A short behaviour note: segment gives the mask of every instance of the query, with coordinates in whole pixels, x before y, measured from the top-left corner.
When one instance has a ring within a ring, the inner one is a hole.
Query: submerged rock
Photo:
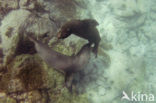
[[[1,1],[0,2],[0,19],[3,19],[7,14],[13,10],[20,8],[19,7],[19,0],[3,0]]]
[[[20,25],[23,23],[30,13],[31,12],[29,12],[25,10],[17,10],[10,12],[2,21],[2,25],[0,26],[0,30],[2,42],[2,45],[4,56],[9,57],[12,55],[14,55],[17,45],[19,39],[19,35],[18,33]],[[8,60],[5,60],[5,61],[6,62]],[[5,58],[7,59],[9,58]]]

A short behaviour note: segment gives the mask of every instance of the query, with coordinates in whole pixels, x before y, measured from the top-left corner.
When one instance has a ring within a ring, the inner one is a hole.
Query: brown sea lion
[[[42,43],[41,41],[37,40],[29,34],[28,37],[35,45],[35,48],[39,56],[50,66],[56,69],[57,70],[62,72],[65,73],[65,83],[67,87],[71,92],[72,90],[72,82],[73,78],[72,80],[73,73],[75,73],[79,71],[85,67],[88,63],[90,58],[90,54],[92,50],[92,48],[90,44],[85,44],[76,55],[72,56],[68,56],[60,53],[53,50],[49,47],[48,46],[48,45]]]
[[[97,58],[97,55],[99,43],[101,39],[98,31],[96,27],[98,25],[99,25],[97,21],[93,19],[86,19],[84,20],[72,20],[68,22],[63,25],[62,26],[58,33],[57,34],[58,39],[63,39],[68,37],[69,35],[74,34],[80,37],[88,40],[90,44],[94,44],[94,48],[93,51],[95,54]]]

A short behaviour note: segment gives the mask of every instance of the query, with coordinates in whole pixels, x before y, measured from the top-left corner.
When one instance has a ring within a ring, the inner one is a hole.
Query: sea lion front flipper
[[[93,48],[93,53],[95,54],[95,58],[97,58],[97,54],[98,52],[97,48]]]
[[[95,54],[95,58],[97,58],[98,51],[99,43],[95,43],[95,44],[93,48],[93,53]]]
[[[69,72],[66,72],[65,77],[65,84],[69,91],[72,93],[72,85],[73,77],[73,73]]]

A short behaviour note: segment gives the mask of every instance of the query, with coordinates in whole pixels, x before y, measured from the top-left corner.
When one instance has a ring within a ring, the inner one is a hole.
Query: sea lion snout
[[[58,39],[63,39],[68,37],[71,33],[71,29],[67,27],[60,27],[62,28],[58,31],[57,36]]]
[[[59,31],[57,35],[58,40],[59,39],[63,39],[67,37],[67,34],[60,31]]]

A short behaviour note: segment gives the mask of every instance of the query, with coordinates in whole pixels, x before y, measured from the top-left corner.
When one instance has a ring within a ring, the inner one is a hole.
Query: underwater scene
[[[156,103],[156,21],[156,0],[0,0],[0,103]]]

